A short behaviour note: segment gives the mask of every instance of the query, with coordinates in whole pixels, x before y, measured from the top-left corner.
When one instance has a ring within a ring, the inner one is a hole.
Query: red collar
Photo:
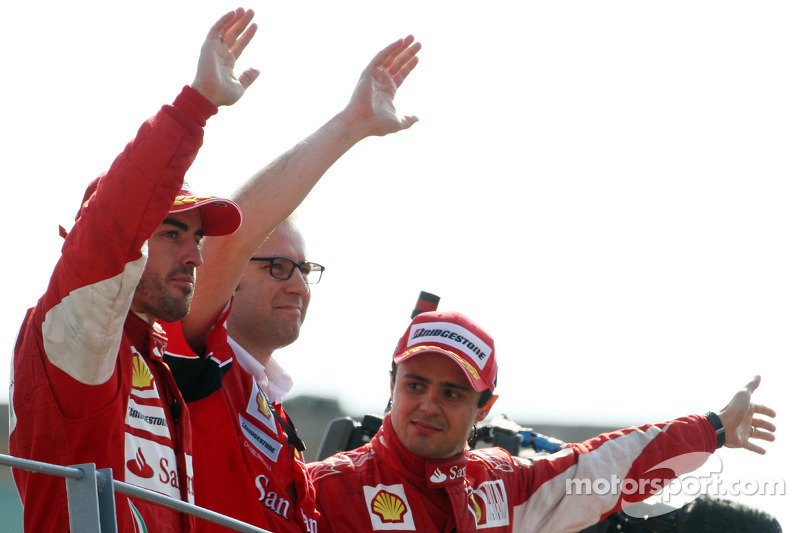
[[[377,456],[391,465],[392,469],[402,472],[403,477],[419,486],[425,486],[432,489],[443,488],[455,484],[463,484],[465,479],[467,462],[466,454],[462,452],[448,459],[427,459],[412,453],[406,449],[393,429],[390,413],[385,416],[381,427],[375,437],[376,442],[373,447]]]

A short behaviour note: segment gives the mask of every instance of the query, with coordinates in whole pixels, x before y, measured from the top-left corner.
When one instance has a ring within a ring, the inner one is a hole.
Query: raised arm
[[[379,52],[364,70],[346,107],[318,129],[244,183],[232,197],[243,211],[243,223],[240,229],[230,236],[206,239],[203,246],[204,264],[198,269],[196,289],[189,316],[183,321],[183,330],[189,344],[196,352],[201,353],[209,329],[233,293],[253,252],[259,247],[273,229],[292,213],[330,166],[360,140],[370,136],[381,136],[408,128],[418,120],[415,116],[398,115],[394,106],[394,97],[398,88],[418,63],[417,54],[421,47],[411,35],[393,43]]]
[[[761,376],[756,376],[736,393],[726,407],[717,414],[724,425],[726,438],[724,446],[732,448],[742,448],[760,454],[766,453],[765,449],[755,443],[754,440],[759,440],[771,442],[775,440],[774,432],[777,426],[768,419],[777,416],[774,410],[764,405],[753,403],[752,398],[753,392],[760,386]]]
[[[237,78],[233,71],[236,61],[252,39],[257,29],[257,24],[251,24],[254,15],[253,11],[239,8],[226,14],[212,26],[201,49],[196,76],[191,86],[216,106],[231,105],[240,99],[246,90],[259,75],[259,70],[248,68]]]
[[[113,373],[118,356],[119,342],[134,292],[145,267],[142,247],[166,216],[202,143],[204,126],[220,105],[234,104],[258,74],[250,69],[239,79],[233,78],[232,69],[236,59],[255,33],[255,26],[248,26],[253,12],[240,9],[228,13],[213,25],[201,49],[194,89],[185,88],[172,105],[165,106],[141,126],[136,136],[117,157],[108,171],[90,185],[76,221],[62,248],[62,256],[52,276],[50,286],[43,298],[41,309],[49,318],[42,324],[43,343],[49,361],[79,382],[92,385],[106,383]]]

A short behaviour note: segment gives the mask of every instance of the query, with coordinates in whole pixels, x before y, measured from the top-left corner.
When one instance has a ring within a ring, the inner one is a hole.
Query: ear
[[[498,399],[498,395],[492,395],[483,407],[480,408],[476,417],[475,422],[480,422],[484,420],[489,413],[496,400]]]
[[[390,400],[388,401],[392,402],[393,400],[394,381],[391,371],[389,372],[390,384]]]

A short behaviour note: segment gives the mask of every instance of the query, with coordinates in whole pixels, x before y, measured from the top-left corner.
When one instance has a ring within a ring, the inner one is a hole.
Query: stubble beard
[[[186,317],[189,311],[193,290],[181,297],[177,297],[170,294],[167,286],[166,279],[151,275],[145,272],[142,276],[136,290],[137,295],[141,301],[145,313],[164,322],[176,322]],[[170,276],[174,275],[173,271]]]

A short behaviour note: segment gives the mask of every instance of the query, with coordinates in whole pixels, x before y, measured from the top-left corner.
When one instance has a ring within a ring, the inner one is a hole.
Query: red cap
[[[231,200],[210,196],[196,196],[185,183],[168,213],[178,213],[197,208],[200,210],[202,230],[205,236],[221,236],[230,234],[238,229],[242,221],[242,214],[237,204]]]
[[[238,205],[231,200],[212,196],[197,196],[190,189],[188,184],[184,183],[171,208],[168,213],[178,213],[198,208],[200,212],[202,229],[205,236],[223,236],[234,232],[240,227],[242,220],[242,214]],[[86,189],[81,207],[85,204],[94,193],[97,187],[99,178],[95,178]],[[79,210],[75,220],[81,215]]]
[[[418,354],[433,352],[447,356],[460,366],[469,380],[472,387],[479,392],[488,389],[493,392],[496,385],[497,371],[494,342],[491,336],[464,315],[453,312],[425,312],[417,315],[412,321],[399,343],[392,360],[399,364]]]

